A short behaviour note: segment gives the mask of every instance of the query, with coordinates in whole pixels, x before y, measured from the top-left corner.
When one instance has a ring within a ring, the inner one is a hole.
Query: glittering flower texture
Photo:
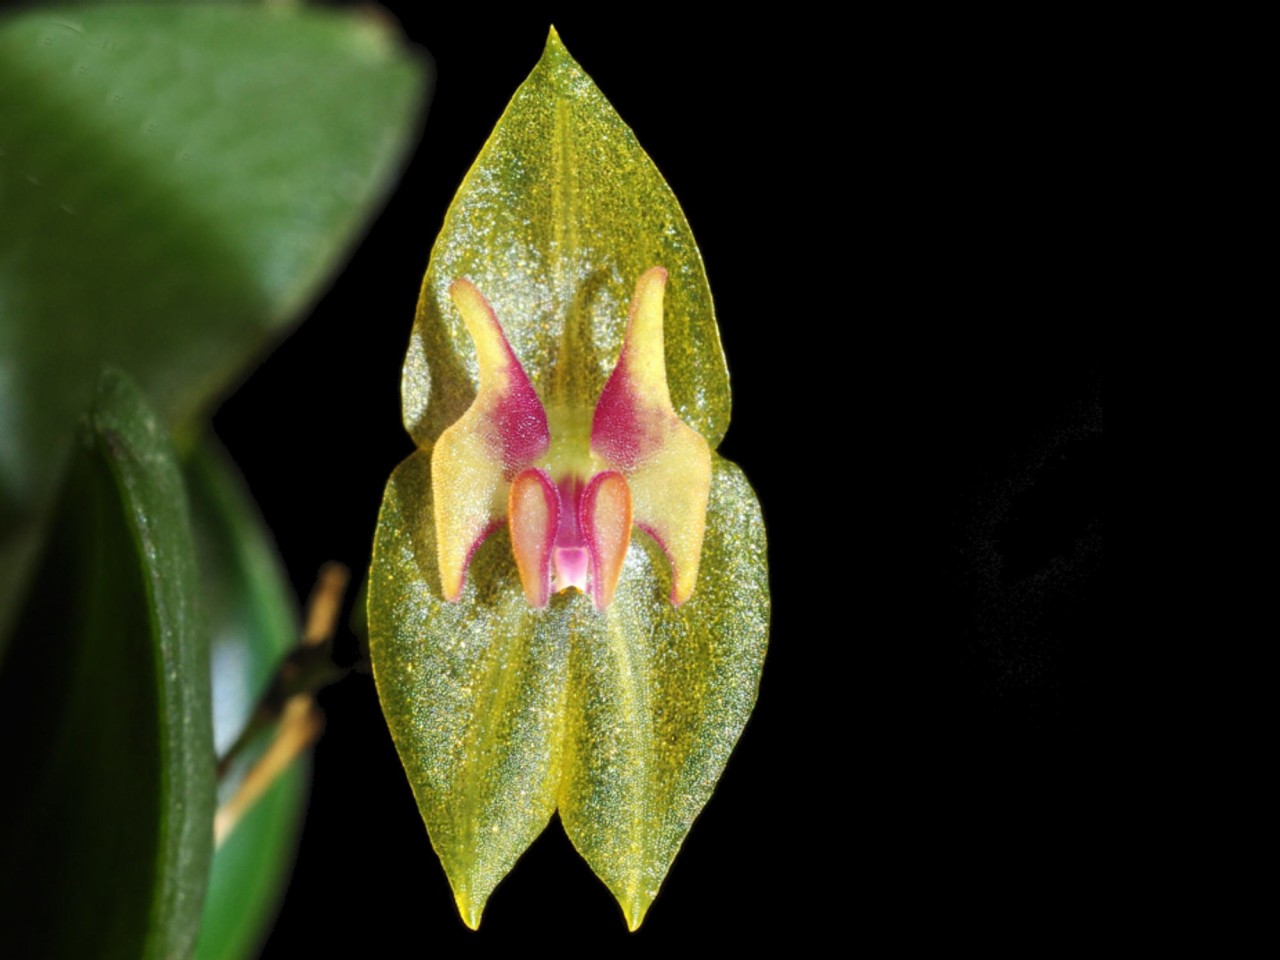
[[[444,866],[465,923],[475,928],[492,890],[557,811],[573,844],[615,895],[632,930],[639,926],[695,816],[707,800],[754,703],[766,643],[769,610],[764,533],[757,501],[739,469],[713,452],[729,422],[728,379],[703,266],[682,211],[653,163],[552,31],[541,60],[514,97],[450,206],[425,278],[402,383],[405,424],[419,447],[389,480],[378,525],[369,592],[371,652],[380,699],[434,847]]]

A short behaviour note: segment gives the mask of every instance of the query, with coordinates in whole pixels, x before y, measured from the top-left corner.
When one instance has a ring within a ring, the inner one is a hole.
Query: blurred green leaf
[[[0,957],[184,957],[194,944],[212,847],[214,757],[210,717],[208,648],[196,603],[199,580],[182,480],[167,433],[134,384],[118,372],[103,375],[54,518],[52,534],[18,624],[17,638],[0,680],[0,765],[6,781],[0,800],[0,898],[7,919],[0,926]]]
[[[136,377],[168,425],[181,426],[229,386],[256,354],[315,298],[385,194],[413,138],[428,86],[428,67],[376,9],[336,11],[294,6],[141,6],[31,10],[0,18],[0,638],[35,543],[36,529],[67,450],[74,416],[87,406],[93,379],[103,362],[120,366]]]
[[[233,465],[215,442],[206,439],[188,460],[185,471],[190,497],[211,638],[214,741],[219,757],[227,752],[269,684],[282,657],[297,644],[300,634],[292,592],[269,534]],[[258,800],[214,854],[196,953],[198,960],[227,960],[252,956],[264,938],[288,881],[307,795],[307,763],[300,759]],[[224,803],[241,780],[239,775],[262,751],[250,749],[219,787],[219,801]]]

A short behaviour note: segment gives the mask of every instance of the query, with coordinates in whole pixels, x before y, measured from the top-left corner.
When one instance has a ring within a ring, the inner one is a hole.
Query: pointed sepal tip
[[[484,908],[484,903],[472,904],[465,893],[457,892],[455,896],[455,902],[463,922],[471,931],[478,931]]]

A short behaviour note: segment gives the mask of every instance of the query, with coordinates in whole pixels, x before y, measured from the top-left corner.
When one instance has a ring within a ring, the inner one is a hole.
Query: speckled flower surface
[[[454,199],[428,266],[404,372],[404,419],[419,449],[392,473],[379,519],[369,593],[371,651],[380,700],[434,847],[446,871],[464,921],[475,928],[491,892],[557,810],[573,844],[616,897],[632,930],[640,925],[691,825],[710,795],[754,704],[770,618],[765,539],[758,503],[739,469],[713,452],[728,426],[730,391],[709,290],[695,242],[671,191],[632,134],[552,32],[543,57],[513,99]]]

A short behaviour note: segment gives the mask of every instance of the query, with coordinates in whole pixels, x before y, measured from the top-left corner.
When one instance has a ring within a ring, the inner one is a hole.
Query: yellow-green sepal
[[[766,644],[770,611],[764,530],[757,498],[738,467],[714,454],[701,575],[690,599],[677,607],[668,602],[672,588],[667,560],[652,539],[635,533],[613,604],[574,638],[569,659],[568,698],[558,804],[561,820],[575,847],[618,900],[631,930],[638,929],[689,829],[709,797],[754,706]]]
[[[467,586],[457,603],[443,600],[437,568],[427,454],[417,453],[396,468],[387,489],[377,531],[369,597],[371,656],[383,708],[434,847],[453,886],[463,920],[475,927],[490,893],[558,809],[571,841],[617,898],[632,930],[640,924],[695,816],[707,801],[754,703],[765,649],[769,614],[764,532],[757,500],[738,468],[715,455],[702,569],[695,594],[680,607],[670,605],[670,570],[657,545],[643,534],[634,534],[612,604],[600,612],[583,593],[555,594],[544,611],[530,607],[524,597],[505,530],[495,534],[476,552]]]
[[[501,320],[507,338],[546,407],[592,410],[619,356],[636,279],[657,264],[670,274],[666,302],[666,369],[675,412],[715,448],[727,429],[730,411],[729,381],[705,270],[686,218],[669,186],[621,117],[568,52],[553,29],[539,62],[516,93],[456,194],[433,249],[421,293],[402,383],[404,425],[420,446],[427,447],[466,411],[476,394],[479,374],[471,339],[448,294],[454,280],[465,277],[483,292]]]
[[[556,805],[559,742],[566,695],[566,638],[549,628],[553,622],[526,602],[505,527],[488,538],[472,559],[466,585],[458,601],[445,600],[439,574],[429,454],[418,452],[401,464],[390,478],[380,513],[369,584],[368,611],[371,659],[382,707],[432,843],[450,881],[462,919],[474,930],[492,890],[547,824]]]

